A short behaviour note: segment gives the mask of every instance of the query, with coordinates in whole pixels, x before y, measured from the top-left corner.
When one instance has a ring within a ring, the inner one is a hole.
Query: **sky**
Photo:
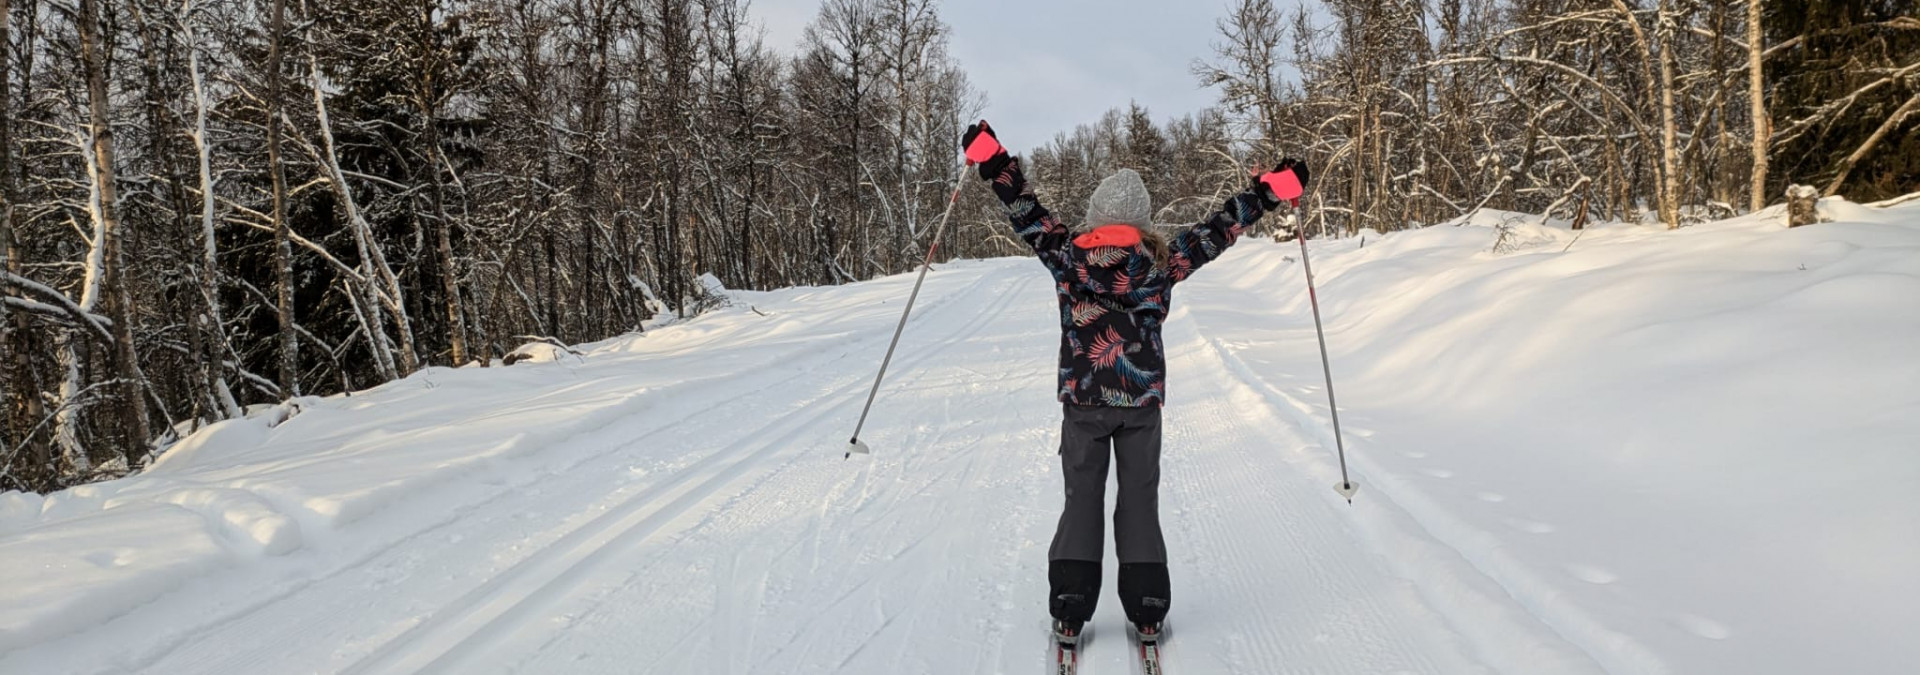
[[[1217,36],[1216,20],[1226,14],[1226,0],[954,0],[941,3],[940,14],[950,28],[950,49],[976,88],[987,96],[984,114],[1008,146],[1017,152],[1041,145],[1077,125],[1096,121],[1106,110],[1138,101],[1161,122],[1200,110],[1216,101],[1216,91],[1201,88],[1190,72],[1194,59],[1211,59]],[[820,0],[752,0],[749,14],[765,26],[767,46],[787,54],[795,53],[804,29],[817,13]]]

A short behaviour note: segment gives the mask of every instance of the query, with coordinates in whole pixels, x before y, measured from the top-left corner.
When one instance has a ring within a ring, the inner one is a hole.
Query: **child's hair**
[[[1168,243],[1164,235],[1156,228],[1152,226],[1135,228],[1140,232],[1142,243],[1146,245],[1152,253],[1156,270],[1165,270],[1170,257],[1170,251]]]

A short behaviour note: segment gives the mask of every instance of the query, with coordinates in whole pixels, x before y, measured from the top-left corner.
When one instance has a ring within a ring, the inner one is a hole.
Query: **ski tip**
[[[1354,496],[1360,487],[1357,483],[1350,481],[1345,482],[1337,483],[1334,487],[1335,491],[1342,496],[1351,504]]]

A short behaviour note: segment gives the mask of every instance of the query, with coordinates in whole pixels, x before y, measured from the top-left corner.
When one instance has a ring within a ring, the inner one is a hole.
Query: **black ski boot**
[[[1129,621],[1137,625],[1158,625],[1167,615],[1170,605],[1170,580],[1167,565],[1159,563],[1124,563],[1120,565],[1118,584],[1119,595]]]
[[[1053,618],[1070,622],[1077,628],[1093,617],[1101,587],[1101,564],[1095,561],[1055,560],[1049,562],[1048,574],[1050,591],[1049,612]]]

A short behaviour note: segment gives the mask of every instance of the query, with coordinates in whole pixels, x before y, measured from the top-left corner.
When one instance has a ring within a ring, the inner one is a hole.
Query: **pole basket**
[[[867,455],[871,454],[870,448],[862,441],[856,438],[851,440],[846,449],[846,457],[851,457],[852,454],[856,454]]]
[[[1335,491],[1351,502],[1359,487],[1358,482],[1346,481],[1348,482],[1338,483],[1334,486]]]

